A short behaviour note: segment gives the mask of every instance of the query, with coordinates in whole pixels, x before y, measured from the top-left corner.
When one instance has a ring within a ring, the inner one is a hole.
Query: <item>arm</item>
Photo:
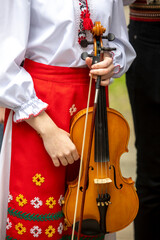
[[[30,118],[31,119],[26,120],[27,123],[39,133],[42,138],[44,145],[45,148],[47,152],[51,158],[55,166],[58,167],[60,166],[60,163],[65,166],[69,163],[70,164],[79,159],[79,156],[75,146],[72,142],[69,137],[69,134],[63,130],[57,127],[57,126],[47,114],[46,112],[41,112],[38,116]]]
[[[12,109],[15,112],[13,120],[17,122],[30,117],[30,115],[36,115],[40,112],[47,107],[47,104],[42,102],[41,100],[37,98],[34,90],[33,83],[32,79],[29,73],[24,70],[20,65],[24,58],[29,34],[30,22],[30,5],[31,0],[25,0],[21,1],[17,0],[12,1],[8,0],[0,0],[0,23],[1,21],[0,28],[0,105],[6,108]]]

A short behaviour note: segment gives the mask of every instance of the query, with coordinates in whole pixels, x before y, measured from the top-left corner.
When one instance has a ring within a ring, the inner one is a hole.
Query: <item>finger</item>
[[[73,151],[72,150],[72,155],[74,160],[76,161],[80,158],[78,153],[76,149]]]
[[[52,160],[55,167],[59,167],[60,166],[60,162],[59,162],[58,158],[54,157],[52,157]]]
[[[73,164],[74,160],[73,156],[71,155],[73,154],[69,154],[67,155],[66,156],[67,161],[69,164]]]
[[[100,85],[105,87],[109,85],[110,81],[110,79],[106,79],[105,81],[101,81],[101,84]]]
[[[111,76],[112,78],[114,74],[114,70],[112,70],[109,74],[101,76],[101,81],[105,81],[111,78]]]
[[[112,58],[108,57],[107,57],[102,61],[92,65],[91,68],[92,69],[106,68],[110,66],[110,64],[111,66],[113,62]]]
[[[85,59],[85,61],[86,63],[89,68],[91,68],[92,63],[92,59],[88,57]]]
[[[69,165],[68,164],[68,163],[67,159],[63,156],[59,156],[58,158],[63,166]]]
[[[106,80],[107,79],[112,76],[110,75],[112,74],[113,76],[114,70],[114,65],[113,64],[111,65],[107,68],[97,69],[93,69],[90,71],[91,75],[92,73],[94,77],[96,75],[103,76],[104,75]]]

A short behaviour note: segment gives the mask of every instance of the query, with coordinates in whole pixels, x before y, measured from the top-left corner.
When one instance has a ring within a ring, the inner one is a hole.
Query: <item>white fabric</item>
[[[78,42],[78,31],[80,15],[79,0],[60,0],[56,1],[48,0],[25,0],[21,1],[17,0],[12,1],[8,0],[0,0],[0,87],[0,106],[6,107],[11,109],[17,113],[14,118],[16,122],[26,117],[26,112],[30,117],[31,111],[34,116],[34,109],[32,106],[37,105],[37,111],[41,111],[47,105],[42,103],[38,104],[31,77],[20,65],[24,58],[26,57],[38,62],[57,66],[78,67],[84,65],[84,61],[80,59],[80,55],[84,51],[80,46]],[[108,45],[116,47],[118,51],[115,51],[114,62],[115,65],[120,65],[120,72],[113,77],[120,77],[129,67],[135,56],[134,50],[128,42],[127,29],[125,24],[122,0],[88,0],[91,11],[91,17],[94,21],[101,21],[102,25],[107,29],[105,33],[112,32],[116,35],[116,40]],[[92,52],[92,46],[89,46],[85,51]],[[92,34],[88,34],[90,39]],[[22,113],[26,109],[25,114]]]
[[[116,233],[110,233],[112,234],[107,234],[105,235],[105,239],[103,240],[116,240]]]
[[[4,136],[2,146],[0,157],[0,240],[5,240],[6,230],[6,224],[8,203],[9,187],[9,182],[10,168],[11,148],[11,144],[12,124],[12,110],[10,113],[6,127]]]

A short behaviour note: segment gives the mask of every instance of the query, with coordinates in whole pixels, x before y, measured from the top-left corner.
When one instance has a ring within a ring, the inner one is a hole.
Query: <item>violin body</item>
[[[115,110],[107,108],[108,128],[109,150],[109,161],[95,162],[95,153],[94,149],[95,137],[95,132],[93,135],[89,168],[87,189],[86,192],[83,219],[95,219],[99,224],[101,218],[99,208],[100,203],[97,202],[98,192],[99,191],[103,194],[107,192],[110,196],[109,202],[106,201],[101,205],[106,204],[107,209],[105,217],[106,231],[110,233],[115,232],[124,228],[132,222],[136,216],[138,211],[138,197],[134,185],[134,181],[130,178],[124,178],[121,173],[120,168],[120,157],[124,152],[128,151],[127,147],[129,139],[129,127],[127,122],[121,114]],[[77,113],[74,117],[72,121],[70,133],[72,140],[76,146],[77,150],[81,154],[82,143],[86,110],[84,109]],[[75,180],[68,184],[68,189],[65,196],[63,210],[66,219],[69,226],[72,226],[73,222],[78,180]],[[87,157],[88,151],[89,134],[91,125],[92,111],[92,106],[89,109],[87,128],[83,161],[83,169],[86,169],[85,160]],[[80,212],[82,195],[83,191],[83,187],[79,191],[78,206],[77,211],[76,220],[78,223]],[[84,179],[84,174],[82,173],[80,186],[83,186]]]

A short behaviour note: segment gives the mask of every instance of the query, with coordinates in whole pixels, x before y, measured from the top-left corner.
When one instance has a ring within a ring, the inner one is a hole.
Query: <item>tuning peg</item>
[[[110,33],[106,36],[102,36],[103,39],[108,39],[108,41],[113,41],[115,39],[115,35],[111,33]]]
[[[87,41],[85,38],[83,41],[82,39],[80,43],[81,47],[86,48],[88,45],[93,44],[93,41]]]
[[[116,50],[116,48],[112,48],[108,47],[107,48],[103,47],[102,50],[105,51],[112,51]]]
[[[89,57],[93,58],[94,56],[90,54],[86,53],[88,52],[84,52],[81,54],[81,58],[84,60],[88,57]]]

